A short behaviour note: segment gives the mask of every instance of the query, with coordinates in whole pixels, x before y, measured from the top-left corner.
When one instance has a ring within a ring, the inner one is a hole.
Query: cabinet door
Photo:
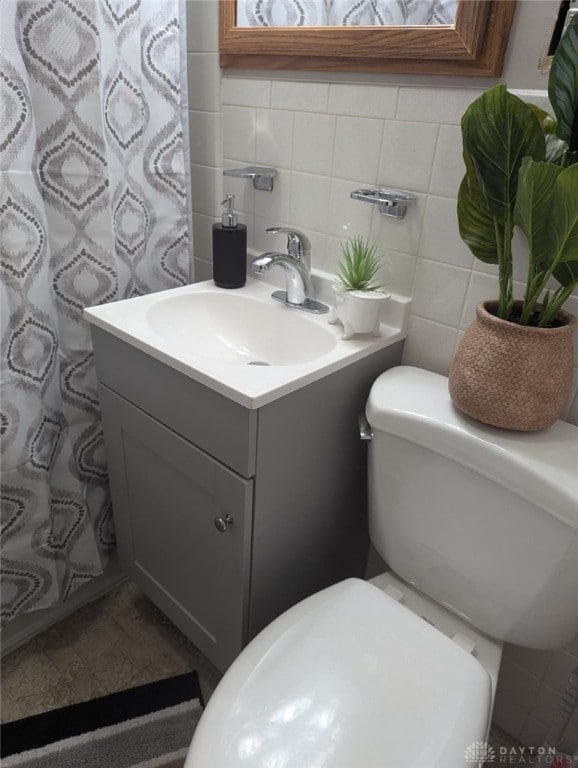
[[[124,567],[141,587],[217,667],[224,670],[240,651],[246,638],[248,606],[252,497],[252,481],[242,478],[101,384],[100,393],[120,561]],[[223,526],[228,514],[232,521]]]

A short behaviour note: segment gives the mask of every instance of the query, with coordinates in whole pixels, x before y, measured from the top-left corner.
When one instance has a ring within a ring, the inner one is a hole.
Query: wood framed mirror
[[[418,73],[450,75],[497,76],[501,74],[509,34],[515,11],[516,0],[458,0],[455,25],[411,26],[270,27],[237,26],[236,0],[220,0],[220,66],[225,68],[367,72]]]

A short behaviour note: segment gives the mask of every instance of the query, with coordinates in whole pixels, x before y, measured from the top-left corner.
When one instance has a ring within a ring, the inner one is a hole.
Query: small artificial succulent
[[[360,236],[356,236],[341,245],[341,260],[337,267],[337,274],[341,288],[346,291],[372,291],[377,290],[382,286],[374,281],[382,263],[382,257],[377,253],[376,246]]]

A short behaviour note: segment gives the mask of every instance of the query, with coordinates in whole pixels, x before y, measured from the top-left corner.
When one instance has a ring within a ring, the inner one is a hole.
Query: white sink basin
[[[280,304],[271,298],[272,284],[249,277],[244,288],[224,291],[209,281],[85,309],[85,315],[92,325],[113,335],[161,362],[247,408],[256,409],[392,344],[405,338],[409,300],[395,295],[387,302],[381,324],[381,337],[361,336],[343,341],[341,325],[329,325],[329,314],[314,315]],[[333,296],[329,277],[317,272],[314,281],[317,300],[330,304]],[[171,394],[159,392],[159,398]]]
[[[327,327],[315,324],[304,312],[286,307],[270,299],[264,300],[241,294],[206,292],[166,296],[159,299],[146,311],[146,319],[152,330],[168,342],[175,343],[175,329],[179,329],[177,338],[179,347],[186,351],[235,364],[281,366],[305,363],[325,355],[335,347],[337,340]]]

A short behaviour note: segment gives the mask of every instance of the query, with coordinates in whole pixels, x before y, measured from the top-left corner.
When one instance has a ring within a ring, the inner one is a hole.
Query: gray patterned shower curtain
[[[457,0],[237,0],[237,25],[242,26],[327,26],[374,25],[418,25],[453,24],[455,19]]]
[[[103,571],[114,542],[106,463],[88,324],[83,319],[83,307],[190,283],[189,176],[183,122],[186,118],[184,15],[182,0],[0,0],[0,154],[1,388],[0,429],[2,473],[1,543],[3,623],[21,613],[63,602],[77,587]]]

